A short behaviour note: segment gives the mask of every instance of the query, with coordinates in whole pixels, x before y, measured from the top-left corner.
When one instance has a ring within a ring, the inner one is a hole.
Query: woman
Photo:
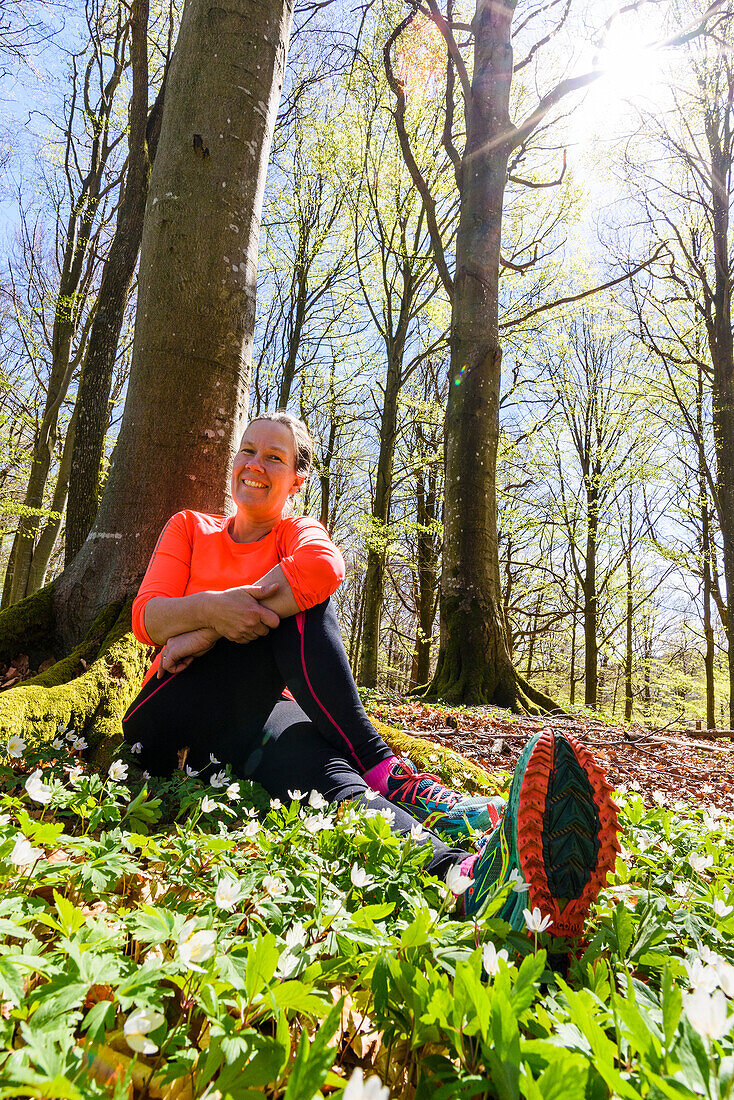
[[[184,511],[173,516],[161,534],[133,608],[133,630],[140,641],[161,648],[123,722],[127,741],[139,747],[142,766],[154,774],[172,773],[185,746],[187,763],[199,771],[214,761],[230,764],[236,775],[258,781],[272,796],[287,800],[290,789],[317,790],[330,802],[362,798],[369,787],[378,794],[370,804],[393,815],[393,830],[403,835],[421,820],[433,852],[427,871],[444,879],[456,865],[471,881],[460,902],[467,917],[481,914],[496,885],[517,871],[529,881],[531,901],[553,917],[556,935],[576,935],[615,857],[616,817],[602,773],[579,745],[547,730],[531,740],[516,771],[506,814],[501,798],[470,798],[446,789],[436,776],[418,772],[410,761],[397,758],[371,725],[359,699],[329,598],[344,578],[344,560],[318,521],[288,515],[289,505],[311,471],[312,445],[303,423],[281,411],[256,418],[248,425],[233,464],[230,490],[236,510],[231,518]],[[479,855],[445,843],[471,833],[494,829]],[[521,911],[528,899],[514,893],[501,914],[521,928]]]

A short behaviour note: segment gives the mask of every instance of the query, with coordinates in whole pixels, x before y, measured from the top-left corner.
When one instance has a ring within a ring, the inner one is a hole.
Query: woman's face
[[[296,473],[294,440],[291,432],[287,426],[276,422],[255,420],[247,427],[241,441],[239,450],[234,460],[231,481],[231,494],[238,510],[252,520],[260,522],[280,519],[289,495],[297,491],[303,483],[305,477]]]

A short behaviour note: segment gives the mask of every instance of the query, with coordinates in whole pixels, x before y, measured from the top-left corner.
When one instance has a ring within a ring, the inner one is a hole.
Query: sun
[[[620,24],[612,27],[595,59],[595,66],[602,74],[596,88],[597,93],[608,99],[629,100],[654,100],[664,94],[664,74],[666,67],[666,51],[654,42],[645,42],[641,37],[639,27]]]

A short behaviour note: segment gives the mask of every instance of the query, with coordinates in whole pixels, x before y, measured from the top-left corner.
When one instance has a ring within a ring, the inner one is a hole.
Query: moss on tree
[[[115,754],[122,737],[121,718],[138,690],[141,679],[150,659],[150,650],[135,639],[130,629],[131,599],[123,605],[113,603],[100,613],[84,640],[71,654],[40,674],[0,694],[0,728],[5,736],[17,734],[34,741],[50,741],[56,737],[59,725],[70,726],[87,740],[92,757],[101,764],[107,763]],[[29,636],[15,632],[14,645],[27,652]],[[42,639],[38,627],[40,613],[31,621],[31,630],[40,647]],[[26,600],[0,615],[0,635],[3,631],[6,616],[30,601]],[[53,634],[53,622],[46,619],[46,648]]]
[[[22,653],[47,656],[51,654],[54,629],[53,585],[48,585],[34,594],[11,606],[0,613],[0,661],[8,661]]]
[[[503,794],[509,784],[509,774],[504,772],[490,774],[459,754],[432,741],[406,734],[370,716],[370,720],[384,741],[398,754],[408,756],[420,770],[439,772],[442,779],[450,786],[459,790],[468,790],[489,794]]]

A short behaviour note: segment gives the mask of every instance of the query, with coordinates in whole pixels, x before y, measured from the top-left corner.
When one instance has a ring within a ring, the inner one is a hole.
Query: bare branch
[[[554,187],[559,185],[562,181],[565,175],[567,166],[567,154],[565,148],[563,152],[562,168],[558,178],[554,180],[545,182],[539,182],[528,180],[508,173],[508,181],[531,188],[538,189]]]
[[[453,280],[448,269],[436,217],[436,203],[414,157],[405,123],[405,94],[402,82],[397,79],[394,73],[390,56],[392,46],[415,17],[415,10],[401,21],[387,40],[383,52],[385,70],[388,83],[396,99],[396,107],[393,113],[402,153],[411,178],[421,197],[425,211],[434,257],[441,281],[450,298],[453,294]]]
[[[561,305],[567,304],[581,300],[626,281],[651,265],[668,246],[662,244],[651,257],[622,276],[573,295],[563,297],[539,306],[518,318],[514,318],[499,325],[500,330],[512,329],[525,322],[532,317]]]

